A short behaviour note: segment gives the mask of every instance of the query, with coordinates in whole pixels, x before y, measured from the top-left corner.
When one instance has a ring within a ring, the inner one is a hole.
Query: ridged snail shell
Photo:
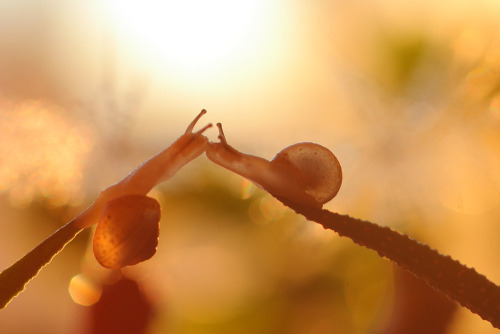
[[[158,243],[159,231],[159,224],[161,212],[159,202],[152,198],[142,195],[125,195],[108,202],[103,211],[94,234],[93,241],[93,248],[94,254],[97,260],[102,266],[112,269],[117,269],[127,266],[133,265],[149,259],[155,254]]]
[[[293,144],[279,152],[271,162],[274,165],[280,165],[294,169],[300,174],[300,178],[305,189],[305,192],[312,196],[317,202],[323,204],[334,198],[340,189],[342,181],[342,170],[339,161],[333,153],[325,147],[318,144],[307,142]]]

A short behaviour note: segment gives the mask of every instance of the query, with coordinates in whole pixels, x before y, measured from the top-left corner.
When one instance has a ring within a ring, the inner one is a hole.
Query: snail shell
[[[281,165],[296,170],[306,193],[312,196],[319,203],[323,204],[329,201],[335,197],[339,190],[342,182],[342,170],[339,161],[333,153],[325,147],[318,144],[307,142],[293,144],[279,152],[271,162],[274,165]]]
[[[158,243],[159,231],[159,224],[161,212],[159,203],[155,199],[142,195],[125,195],[108,202],[103,211],[94,234],[93,241],[93,248],[94,254],[98,262],[103,266],[112,269],[117,269],[127,266],[133,265],[151,258],[155,254]]]

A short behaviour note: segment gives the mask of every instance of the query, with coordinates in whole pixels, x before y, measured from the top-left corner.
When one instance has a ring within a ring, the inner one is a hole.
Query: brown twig
[[[43,267],[50,262],[52,258],[62,250],[83,228],[77,227],[73,220],[62,227],[15,263],[11,266],[0,273],[0,309],[4,308],[14,297],[24,290],[25,286],[32,278],[36,276]]]
[[[282,198],[277,198],[282,202],[307,219],[319,223],[325,228],[336,231],[339,235],[348,237],[358,244],[376,251],[381,256],[389,259],[424,281],[429,285],[478,315],[485,320],[489,321],[493,326],[500,329],[500,287],[489,280],[484,276],[476,272],[473,268],[469,268],[448,256],[443,255],[426,245],[416,241],[387,227],[383,227],[367,221],[356,219],[346,215],[342,215],[321,209],[294,203]]]

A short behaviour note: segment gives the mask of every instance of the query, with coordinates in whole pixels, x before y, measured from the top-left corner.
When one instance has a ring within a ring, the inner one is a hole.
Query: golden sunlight
[[[78,304],[85,306],[89,306],[95,304],[100,298],[102,291],[102,287],[99,286],[83,274],[78,274],[71,279],[68,290],[73,301]]]
[[[69,204],[76,205],[82,200],[82,171],[86,160],[92,148],[92,131],[87,125],[71,121],[62,115],[65,113],[55,106],[38,101],[26,101],[22,103],[16,104],[0,100],[0,111],[2,118],[0,125],[0,154],[1,158],[0,175],[0,194],[8,193],[11,204],[18,207],[27,207],[35,197],[41,197],[47,199],[51,205],[58,206]]]
[[[174,1],[170,0],[164,1],[149,0],[145,1],[131,1],[109,0],[107,8],[108,14],[115,25],[117,35],[124,35],[135,50],[140,49],[141,57],[147,57],[149,61],[156,60],[156,63],[170,63],[172,67],[181,72],[208,72],[212,73],[235,57],[242,56],[252,50],[252,45],[262,33],[259,23],[263,15],[265,1],[243,1],[215,0],[210,2],[198,0]]]

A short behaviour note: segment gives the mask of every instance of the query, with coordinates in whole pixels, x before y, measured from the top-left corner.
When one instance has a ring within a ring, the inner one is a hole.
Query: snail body
[[[155,254],[159,236],[160,204],[154,199],[145,195],[156,185],[170,178],[183,166],[203,153],[208,145],[208,139],[201,134],[212,125],[209,124],[193,134],[193,129],[197,121],[207,112],[203,109],[200,114],[190,123],[184,134],[169,147],[145,162],[116,184],[109,187],[102,192],[92,207],[88,217],[81,221],[91,225],[98,217],[98,224],[93,237],[93,248],[94,254],[99,263],[105,267],[113,269],[117,269],[144,261],[150,258]]]
[[[204,131],[212,126],[212,124],[208,124],[197,132],[193,132],[194,127],[199,119],[207,112],[203,109],[198,116],[189,124],[184,134],[171,145],[139,166],[118,182],[108,187],[101,192],[95,202],[74,220],[75,227],[84,228],[94,225],[98,221],[105,206],[108,202],[119,197],[132,194],[141,195],[145,195],[156,185],[169,179],[183,166],[203,153],[208,145],[208,140],[203,134]]]
[[[227,142],[220,123],[218,123],[220,143],[210,143],[206,150],[207,157],[214,162],[252,181],[275,196],[285,198],[294,202],[320,207],[335,197],[340,188],[342,180],[342,172],[340,164],[334,154],[326,148],[318,144],[306,142],[294,144],[280,151],[271,161],[255,156],[242,153],[230,146]]]

